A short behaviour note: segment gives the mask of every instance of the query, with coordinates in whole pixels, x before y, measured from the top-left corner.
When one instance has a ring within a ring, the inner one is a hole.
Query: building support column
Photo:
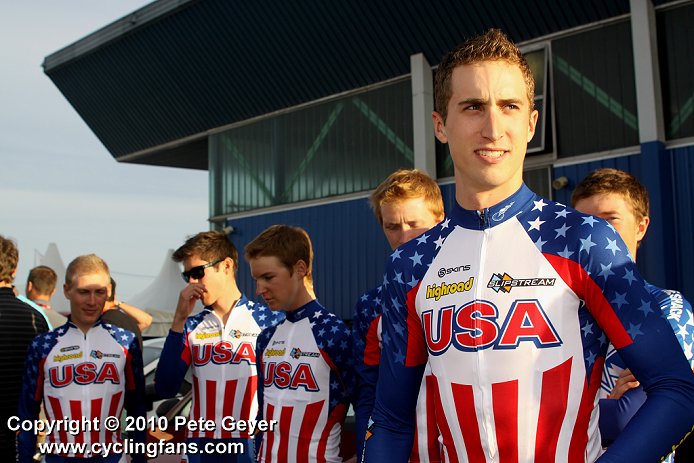
[[[436,166],[435,141],[432,119],[431,115],[434,109],[434,98],[432,68],[422,53],[410,56],[411,71],[413,123],[414,168],[424,171],[433,178],[437,178]]]

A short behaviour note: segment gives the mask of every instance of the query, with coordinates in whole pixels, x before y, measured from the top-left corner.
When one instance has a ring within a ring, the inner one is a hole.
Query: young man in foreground
[[[441,221],[444,216],[444,207],[440,189],[437,182],[418,170],[397,170],[379,185],[370,196],[369,201],[376,217],[392,250],[421,235],[422,241],[428,238],[425,232]],[[362,460],[364,443],[368,421],[374,405],[382,338],[381,322],[383,287],[379,286],[360,296],[355,308],[354,323],[352,331],[357,382],[354,394],[357,450],[358,461]],[[441,461],[441,457],[435,420],[432,389],[427,387],[427,379],[430,375],[425,373],[417,404],[417,424],[410,462],[436,463]]]
[[[431,230],[427,242],[410,241],[396,250],[387,266],[383,332],[391,341],[383,344],[372,430],[366,446],[367,463],[408,461],[417,395],[427,357],[439,392],[435,413],[447,461],[556,461],[653,462],[670,451],[692,427],[694,412],[694,376],[667,322],[661,316],[617,233],[605,222],[537,196],[523,184],[522,169],[528,143],[534,135],[538,114],[533,108],[534,80],[527,61],[499,29],[491,31],[469,40],[446,55],[436,70],[434,128],[438,140],[448,144],[455,169],[456,201],[448,218]],[[608,342],[612,342],[650,395],[627,429],[602,456],[595,406]],[[633,310],[642,304],[650,310]]]
[[[174,261],[183,263],[184,271],[182,275],[188,285],[181,291],[171,328],[166,340],[156,372],[155,383],[157,393],[163,397],[173,397],[179,390],[189,366],[193,374],[193,401],[189,418],[194,421],[209,420],[215,423],[214,430],[188,430],[188,463],[252,462],[254,455],[253,436],[247,431],[225,429],[224,419],[230,416],[237,420],[248,421],[257,415],[256,341],[261,331],[279,320],[270,310],[247,299],[239,290],[236,281],[238,266],[238,251],[223,232],[208,231],[199,233],[188,239],[172,256]],[[243,445],[242,453],[216,453],[210,450],[220,443]],[[203,302],[204,310],[196,315],[191,315],[197,301]],[[190,444],[194,444],[195,451],[191,451]]]
[[[256,291],[273,311],[283,311],[287,319],[276,326],[264,330],[257,342],[260,419],[277,421],[277,426],[260,435],[262,439],[258,457],[260,462],[325,462],[330,463],[341,462],[340,449],[341,430],[348,407],[353,384],[352,364],[349,331],[341,320],[318,303],[311,290],[313,253],[310,238],[302,228],[276,225],[265,230],[245,247],[245,254],[257,287]]]
[[[637,251],[646,233],[650,222],[649,213],[649,197],[646,188],[633,176],[625,171],[609,168],[602,168],[591,173],[577,185],[571,197],[571,205],[578,211],[605,219],[618,231],[635,262]],[[621,432],[635,413],[647,398],[643,389],[626,367],[611,343],[608,348],[603,371],[600,394],[600,428],[603,446],[608,446]],[[694,329],[692,307],[679,291],[661,289],[647,282],[646,287],[656,300],[663,315],[669,322],[691,366],[694,367],[694,358],[690,348],[694,343]],[[676,456],[683,461],[684,455],[679,449]],[[674,455],[670,455],[665,461],[671,462]]]
[[[77,444],[72,449],[45,455],[45,463],[77,463],[83,461],[94,463],[125,463],[125,456],[112,447],[109,453],[105,445],[121,442],[120,428],[110,429],[108,423],[119,422],[124,407],[130,417],[143,419],[146,415],[142,353],[134,333],[103,322],[100,317],[109,291],[110,276],[107,264],[95,254],[76,257],[67,267],[64,294],[70,305],[70,316],[67,323],[35,338],[28,351],[19,409],[19,420],[38,420],[40,406],[43,401],[48,422],[71,420],[82,423],[89,421],[91,425],[81,425],[75,434],[59,428],[46,436],[46,444]],[[31,463],[36,449],[36,436],[33,431],[23,430],[19,433],[17,450],[19,463]],[[128,435],[137,444],[144,446],[145,435],[142,430]],[[144,454],[132,455],[132,462],[145,462]],[[94,455],[96,442],[100,445],[102,453]]]

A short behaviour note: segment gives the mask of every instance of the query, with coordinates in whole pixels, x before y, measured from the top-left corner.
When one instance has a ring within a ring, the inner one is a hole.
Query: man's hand
[[[190,316],[197,301],[202,299],[206,291],[204,283],[197,282],[195,283],[189,283],[180,293],[171,329],[172,331],[182,333],[186,319]]]
[[[620,374],[616,383],[614,387],[609,396],[610,399],[620,399],[628,390],[639,387],[640,383],[631,372],[629,369],[625,369]]]

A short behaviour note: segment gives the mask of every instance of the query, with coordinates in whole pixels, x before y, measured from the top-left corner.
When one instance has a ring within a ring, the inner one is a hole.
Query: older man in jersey
[[[419,170],[398,170],[385,179],[374,191],[369,198],[370,204],[392,250],[421,235],[441,221],[445,215],[440,189],[437,182]],[[355,389],[355,413],[358,462],[362,459],[367,425],[374,403],[382,339],[381,334],[381,306],[383,295],[383,287],[379,286],[360,296],[355,308],[353,330],[353,339],[357,385]],[[438,438],[434,415],[432,390],[427,388],[425,375],[417,405],[417,425],[410,462],[435,463],[441,461]]]
[[[248,300],[239,290],[236,281],[238,266],[238,251],[223,232],[208,231],[199,233],[188,239],[172,256],[174,261],[183,263],[184,270],[182,276],[188,285],[181,291],[171,328],[165,343],[156,373],[155,383],[157,392],[164,397],[172,397],[178,392],[188,368],[193,370],[193,401],[189,420],[214,422],[214,429],[189,429],[187,439],[189,446],[188,463],[253,462],[254,444],[248,429],[242,431],[229,428],[229,416],[236,421],[247,421],[256,417],[257,409],[256,341],[262,329],[277,323],[280,318],[265,307]],[[190,315],[199,300],[205,308],[198,314]],[[243,452],[224,451],[225,443],[230,450],[238,447],[233,444],[241,444]]]
[[[129,416],[140,419],[146,416],[142,354],[134,333],[103,322],[101,316],[109,290],[110,276],[107,264],[95,254],[77,257],[67,266],[64,293],[70,304],[70,316],[67,323],[35,338],[28,351],[22,393],[19,404],[19,419],[31,421],[37,420],[42,399],[45,408],[47,420],[54,423],[71,421],[81,425],[67,430],[59,425],[46,436],[46,444],[57,444],[52,453],[45,456],[46,463],[125,463],[126,459],[118,445],[122,442],[119,426],[111,428],[112,423],[118,423],[124,406]],[[23,428],[18,437],[18,463],[31,463],[36,449],[36,434]],[[128,436],[143,447],[145,436],[142,430]],[[133,462],[145,462],[144,454],[131,455]],[[59,450],[59,444],[68,444]]]
[[[394,252],[387,267],[383,324],[383,345],[371,435],[366,444],[366,462],[407,462],[413,430],[414,410],[424,368],[428,359],[437,389],[436,417],[447,461],[502,462],[541,462],[554,461],[653,462],[670,451],[692,427],[694,412],[694,376],[667,321],[663,319],[617,232],[605,222],[536,195],[523,184],[522,171],[528,143],[534,135],[538,113],[533,107],[534,80],[523,54],[501,31],[493,29],[460,45],[445,56],[436,71],[434,127],[438,140],[448,144],[455,169],[456,201],[445,221],[430,230],[427,239],[409,241]],[[603,455],[600,443],[596,409],[603,362],[610,341],[644,386],[649,396],[628,427]]]
[[[638,250],[650,223],[648,190],[632,175],[622,170],[610,168],[602,168],[592,172],[577,185],[571,196],[571,205],[579,211],[605,219],[617,230],[635,262]],[[616,438],[646,399],[645,392],[625,365],[611,344],[608,349],[602,379],[600,410],[600,428],[603,446],[607,446]],[[679,291],[661,289],[649,283],[647,288],[656,300],[663,315],[670,324],[690,365],[694,368],[694,357],[691,352],[694,341],[694,329],[692,307]],[[684,454],[678,448],[677,458],[683,462]],[[672,462],[674,455],[670,455],[665,461]]]

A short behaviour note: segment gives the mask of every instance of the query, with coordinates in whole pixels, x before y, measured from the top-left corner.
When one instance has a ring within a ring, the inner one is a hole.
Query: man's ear
[[[294,264],[293,269],[294,272],[299,275],[299,277],[303,279],[307,274],[308,268],[307,264],[306,263],[303,259],[300,259]]]
[[[646,217],[642,217],[639,221],[637,225],[636,236],[637,243],[640,243],[641,241],[644,237],[647,231],[648,227],[650,223],[650,219],[647,215]]]
[[[25,292],[28,293],[32,291],[33,287],[33,285],[31,281],[28,281],[27,284]]]

